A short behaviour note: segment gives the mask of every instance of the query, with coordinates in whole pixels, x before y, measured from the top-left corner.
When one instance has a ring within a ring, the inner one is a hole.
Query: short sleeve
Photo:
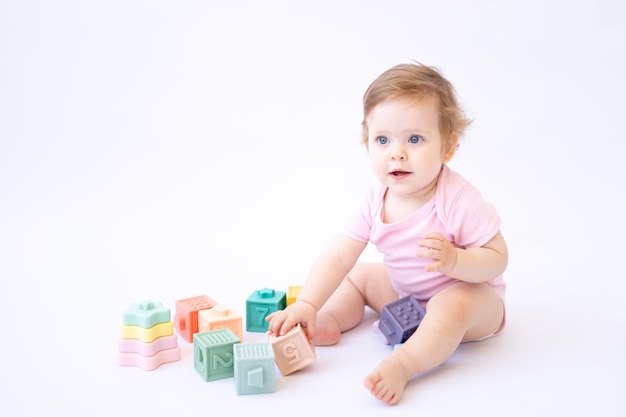
[[[348,218],[341,233],[355,240],[366,243],[370,241],[370,237],[374,216],[382,200],[386,188],[381,185],[372,185],[368,191],[352,214]]]
[[[445,165],[440,176],[436,199],[437,214],[446,230],[447,237],[458,246],[463,248],[483,246],[496,235],[500,228],[501,224],[500,216],[493,205],[485,200],[478,189],[457,173]]]
[[[473,186],[466,186],[456,195],[452,203],[448,212],[448,217],[447,230],[453,241],[459,246],[464,248],[473,247],[479,247],[484,245],[496,235],[500,228],[501,224],[501,219],[494,206],[488,202],[484,200],[480,192]]]

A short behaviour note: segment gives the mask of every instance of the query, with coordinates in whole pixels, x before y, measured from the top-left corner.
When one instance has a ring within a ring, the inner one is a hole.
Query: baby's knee
[[[457,317],[459,320],[471,316],[480,306],[481,294],[484,290],[485,284],[478,284],[461,282],[448,286],[432,297],[428,304],[428,312],[445,312],[446,315]]]
[[[315,335],[313,339],[314,344],[318,346],[330,346],[338,343],[341,335],[339,324],[330,314],[318,314],[316,322],[316,328]]]

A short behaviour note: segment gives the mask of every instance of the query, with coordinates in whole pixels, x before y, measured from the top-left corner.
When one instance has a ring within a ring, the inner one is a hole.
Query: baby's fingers
[[[269,321],[268,330],[269,334],[274,335],[284,335],[296,325],[298,321],[294,316],[287,313],[283,311],[277,311],[267,316],[265,320]]]
[[[284,320],[277,333],[278,335],[282,336],[286,334],[300,322],[300,320],[299,319],[295,317],[290,315]]]
[[[268,323],[268,332],[271,334],[278,334],[286,318],[282,313],[282,311],[279,311],[271,313],[265,319]]]
[[[442,264],[441,262],[437,261],[425,267],[425,271],[430,272],[436,271],[440,271]]]

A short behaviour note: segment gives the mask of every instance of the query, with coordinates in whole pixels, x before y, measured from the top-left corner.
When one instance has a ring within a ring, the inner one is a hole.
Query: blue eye
[[[376,138],[376,142],[382,145],[384,145],[388,143],[390,141],[385,137],[381,137],[383,136]]]
[[[413,144],[415,144],[419,143],[424,140],[423,139],[422,137],[417,135],[414,135],[410,137],[409,142]]]

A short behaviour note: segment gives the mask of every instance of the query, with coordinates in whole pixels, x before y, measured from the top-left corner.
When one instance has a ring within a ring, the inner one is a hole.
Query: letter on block
[[[303,368],[315,361],[315,352],[314,347],[309,341],[303,328],[299,324],[284,336],[278,336],[268,335],[268,342],[271,343],[274,353],[276,363],[282,375],[285,376]]]
[[[194,366],[197,372],[202,376],[205,381],[211,381],[235,376],[234,375],[234,359],[233,346],[241,342],[229,328],[208,331],[194,334]]]
[[[268,288],[264,288],[253,292],[246,301],[246,330],[252,332],[266,332],[268,329],[268,323],[264,320],[270,313],[284,309],[286,306],[286,292],[282,291],[278,291]]]

